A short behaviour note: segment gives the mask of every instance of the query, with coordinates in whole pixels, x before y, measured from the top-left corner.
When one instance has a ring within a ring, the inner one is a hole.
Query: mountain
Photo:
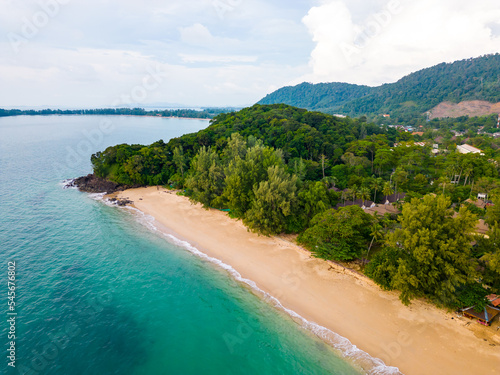
[[[355,85],[344,83],[323,83],[317,84],[303,83],[296,86],[282,88],[266,96],[257,104],[270,104],[283,103],[312,110],[328,113],[338,113],[352,116],[367,115],[374,115],[386,113],[393,115],[416,115],[425,113],[443,102],[457,103],[465,101],[480,100],[492,103],[500,102],[500,53],[448,63],[444,63],[409,74],[396,82],[375,87]]]

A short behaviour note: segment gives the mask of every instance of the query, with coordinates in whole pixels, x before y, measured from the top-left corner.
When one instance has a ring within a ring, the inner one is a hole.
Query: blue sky
[[[369,1],[355,0],[266,1],[254,0],[146,0],[141,2],[125,0],[0,0],[0,107],[26,106],[31,107],[108,107],[114,105],[143,106],[156,103],[179,103],[191,106],[240,106],[252,104],[268,93],[280,87],[305,81],[316,82],[337,81],[373,85],[394,81],[413,71],[439,63],[500,51],[500,6],[497,0],[421,0],[417,2],[406,0]]]

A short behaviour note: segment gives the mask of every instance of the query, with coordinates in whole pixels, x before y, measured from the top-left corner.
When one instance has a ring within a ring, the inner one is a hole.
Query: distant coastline
[[[472,373],[495,374],[500,358],[498,348],[491,345],[492,339],[484,327],[477,325],[467,325],[468,320],[447,313],[425,302],[416,301],[409,307],[402,305],[395,292],[383,292],[368,279],[344,271],[328,262],[310,257],[309,253],[293,244],[276,237],[265,237],[250,233],[240,221],[231,219],[224,213],[217,210],[205,210],[198,204],[194,205],[186,198],[160,187],[148,187],[122,191],[112,196],[133,203],[135,208],[152,217],[168,231],[196,246],[207,255],[233,267],[243,278],[254,281],[259,289],[278,299],[284,308],[296,313],[305,319],[349,339],[354,345],[376,358],[381,358],[386,365],[398,367],[405,374],[422,374],[426,373],[453,374]]]
[[[199,110],[193,109],[176,109],[154,110],[146,110],[142,108],[113,108],[91,109],[64,110],[58,109],[25,110],[17,109],[0,109],[0,117],[23,116],[39,116],[62,115],[75,115],[79,116],[100,115],[123,116],[157,117],[168,118],[174,118],[210,120],[219,114],[231,112],[238,109],[228,107],[226,108],[203,108]]]

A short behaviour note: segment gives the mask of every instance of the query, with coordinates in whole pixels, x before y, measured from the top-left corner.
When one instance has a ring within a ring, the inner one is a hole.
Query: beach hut
[[[480,323],[484,325],[489,326],[495,317],[500,314],[500,309],[495,308],[490,306],[486,306],[484,310],[480,311],[481,312],[476,311],[474,307],[472,307],[462,310],[463,314],[467,317],[473,319],[477,319]]]

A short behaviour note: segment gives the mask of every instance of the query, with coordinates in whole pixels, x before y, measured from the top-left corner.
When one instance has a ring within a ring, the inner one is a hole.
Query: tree
[[[173,154],[173,161],[176,166],[177,169],[181,172],[181,176],[184,177],[184,170],[186,166],[186,158],[185,158],[182,145],[175,147]]]
[[[492,200],[493,204],[493,205],[488,206],[487,209],[485,217],[485,222],[491,227],[495,225],[496,224],[500,224],[500,196],[493,196]]]
[[[320,158],[322,167],[323,180],[325,177],[325,164],[326,160],[327,160],[325,155],[323,153]]]
[[[389,181],[387,181],[386,183],[385,181],[382,192],[385,196],[385,200],[384,204],[387,200],[387,197],[392,194],[394,193],[392,189],[391,185]]]
[[[381,136],[372,136],[366,139],[360,136],[360,140],[355,141],[351,143],[347,151],[355,154],[358,156],[365,156],[369,158],[371,166],[371,171],[373,174],[375,156],[378,149],[384,146],[387,146],[387,140],[385,136],[379,135]]]
[[[391,253],[392,259],[395,251],[399,257],[390,263],[384,262],[370,268],[370,274],[386,275],[390,282],[384,281],[384,285],[401,292],[400,298],[403,303],[408,304],[414,298],[426,296],[444,306],[454,306],[459,302],[455,291],[461,286],[474,282],[476,274],[475,266],[471,259],[471,248],[472,236],[477,220],[464,206],[460,210],[458,216],[453,217],[454,211],[449,208],[451,203],[450,199],[444,196],[437,196],[427,195],[422,200],[414,198],[411,202],[404,205],[400,220],[401,228],[388,235],[386,239],[386,252]]]
[[[331,209],[315,216],[311,222],[311,226],[302,234],[298,237],[298,241],[310,250],[316,256],[323,259],[340,260],[351,260],[359,257],[369,241],[370,235],[370,226],[372,222],[372,217],[357,206],[341,207],[339,210]]]
[[[223,190],[224,173],[221,165],[219,157],[216,152],[203,146],[192,160],[190,170],[190,174],[186,181],[186,187],[193,191],[190,199],[202,203],[206,208],[219,205],[219,198]]]
[[[237,158],[244,158],[247,150],[247,144],[244,138],[238,133],[232,133],[230,138],[228,141],[227,145],[224,150],[224,156],[227,161],[231,161]]]
[[[358,191],[358,195],[359,197],[362,201],[363,206],[364,206],[365,200],[369,199],[370,195],[370,189],[366,187],[361,187]]]
[[[399,188],[403,187],[407,180],[408,176],[408,172],[402,169],[398,168],[393,175],[393,179],[395,184],[395,190],[397,195],[398,193],[398,186]]]
[[[292,207],[296,200],[296,194],[298,178],[294,175],[290,176],[282,166],[273,165],[268,168],[268,179],[254,186],[254,198],[250,210],[246,213],[244,222],[253,230],[269,235],[283,232],[286,228],[286,219],[292,212]]]
[[[247,149],[246,152],[232,153],[233,158],[225,168],[225,185],[222,198],[225,205],[230,209],[233,216],[240,217],[244,217],[245,213],[249,210],[254,199],[254,187],[268,178],[268,168],[271,166],[277,166],[284,167],[284,165],[281,152],[268,147],[264,147],[261,143],[256,142],[255,146]],[[230,141],[227,147],[232,147]],[[244,158],[240,157],[244,154]]]
[[[379,216],[376,212],[374,218],[372,224],[370,228],[370,236],[372,236],[369,247],[368,246],[367,256],[368,258],[371,248],[376,240],[379,244],[386,237],[388,232],[393,226],[396,222],[390,219],[390,215],[387,214],[383,216]]]
[[[370,187],[373,191],[374,189],[374,201],[376,204],[377,198],[377,192],[384,188],[383,187],[383,182],[382,178],[376,178],[374,179],[373,179],[370,185]]]
[[[300,220],[300,224],[294,228],[294,232],[300,232],[307,226],[312,218],[318,214],[327,210],[330,206],[330,199],[327,188],[323,182],[318,181],[316,182],[309,182],[297,193],[298,201],[293,214],[295,221]]]
[[[448,177],[440,177],[438,181],[438,186],[443,188],[442,193],[443,194],[445,194],[446,188],[450,188],[452,184],[451,183]]]
[[[378,175],[380,175],[385,171],[390,170],[390,168],[394,167],[396,161],[395,160],[395,156],[393,150],[389,149],[380,149],[378,150],[377,150],[375,158],[373,163],[374,167],[378,170]]]

